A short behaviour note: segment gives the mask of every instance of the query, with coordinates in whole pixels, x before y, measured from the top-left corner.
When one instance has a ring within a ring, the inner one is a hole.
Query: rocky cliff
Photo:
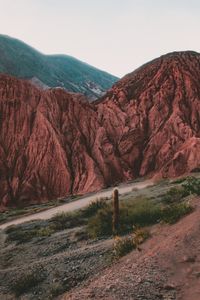
[[[22,203],[29,203],[40,202],[70,194],[84,193],[97,190],[103,187],[144,175],[154,176],[173,177],[186,173],[200,166],[200,54],[192,52],[176,52],[159,58],[145,65],[122,79],[100,100],[92,104],[88,103],[84,97],[79,94],[69,93],[62,89],[40,90],[26,81],[3,75],[0,76],[0,194],[1,208]]]

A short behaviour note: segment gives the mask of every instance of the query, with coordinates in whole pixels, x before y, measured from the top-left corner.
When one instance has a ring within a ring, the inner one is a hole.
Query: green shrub
[[[82,229],[80,230],[75,233],[75,237],[77,241],[77,242],[85,240],[88,240],[89,236],[88,238],[88,234],[85,229]]]
[[[54,231],[50,226],[46,226],[48,227],[40,228],[36,233],[36,235],[39,237],[46,237],[51,236],[54,232]]]
[[[18,297],[26,292],[27,292],[32,288],[39,284],[45,278],[41,275],[41,271],[40,271],[37,270],[32,272],[24,274],[12,284],[11,289],[17,298]]]
[[[143,227],[151,225],[158,223],[162,221],[169,223],[174,223],[180,219],[183,216],[192,211],[191,205],[184,203],[186,202],[181,202],[169,205],[164,205],[158,204],[149,199],[141,198],[142,197],[129,201],[123,201],[120,206],[119,226],[119,230],[118,234],[124,234],[131,233],[134,226],[139,227]],[[95,238],[111,236],[113,234],[112,229],[112,208],[111,204],[97,211],[96,215],[95,215],[88,220],[87,232],[91,238]]]
[[[200,195],[200,179],[196,178],[192,176],[191,177],[187,177],[185,181],[182,185],[183,189],[184,187],[185,192],[189,194],[193,194]]]
[[[120,217],[121,215],[120,221],[122,226],[125,226],[124,230],[128,229],[134,225],[141,227],[147,226],[159,222],[161,217],[161,212],[160,205],[156,204],[152,201],[148,199],[140,197],[136,199],[128,202],[128,203],[124,202],[121,207],[122,215],[122,217],[120,212]]]
[[[144,242],[144,241],[150,237],[150,234],[148,230],[139,228],[136,228],[134,231],[133,236],[133,240],[135,247],[137,247]]]
[[[70,213],[68,212],[66,213],[64,212],[56,214],[55,216],[50,219],[50,228],[55,231],[60,231],[66,229],[77,227],[85,224],[85,221],[82,215],[82,212],[80,211],[76,212],[72,212]]]
[[[113,253],[114,257],[119,258],[127,254],[133,250],[134,248],[135,250],[135,245],[133,241],[133,237],[131,236],[127,236],[129,237],[116,237],[114,241],[113,249]]]
[[[155,204],[148,199],[139,198],[133,201],[123,201],[120,206],[119,227],[119,234],[123,234],[132,232],[133,225],[137,225],[137,226],[141,227],[149,225],[154,224],[160,221],[161,217],[161,210],[160,206]],[[109,236],[113,234],[112,229],[112,208],[111,204],[103,208],[98,211],[95,216],[89,219],[87,229],[88,233],[91,238],[96,238],[104,236]]]
[[[13,229],[6,232],[8,235],[6,239],[7,242],[12,242],[14,241],[18,243],[18,244],[25,243],[30,241],[35,237],[37,236],[37,229],[31,230],[24,230],[20,228],[16,228],[15,230]]]
[[[176,187],[171,188],[170,190],[166,192],[166,193],[163,197],[162,199],[165,203],[170,204],[176,203],[181,201],[184,197],[188,196],[189,193],[185,190],[185,188],[181,186],[181,187],[176,188]]]
[[[103,236],[108,236],[112,235],[112,211],[111,206],[109,206],[98,210],[98,211],[95,216],[91,217],[88,222],[87,230],[90,237],[93,238],[97,238]]]
[[[127,254],[144,242],[150,235],[148,230],[135,227],[134,226],[134,230],[133,234],[130,235],[125,237],[118,237],[120,236],[115,237],[113,248],[113,254],[115,258],[119,258]]]
[[[87,207],[82,210],[84,217],[89,217],[94,216],[97,212],[99,210],[106,207],[108,205],[106,201],[108,199],[106,198],[97,198],[97,199],[91,202]]]
[[[162,212],[162,220],[167,223],[172,224],[177,222],[180,218],[189,213],[192,211],[192,207],[188,204],[184,202],[182,203],[180,203],[165,207]]]
[[[7,236],[6,241],[9,242],[17,242],[18,244],[30,242],[33,238],[39,237],[43,237],[52,236],[50,235],[54,233],[54,231],[50,226],[46,226],[42,227],[38,225],[36,225],[31,228],[20,226],[13,226],[9,227],[6,231]]]

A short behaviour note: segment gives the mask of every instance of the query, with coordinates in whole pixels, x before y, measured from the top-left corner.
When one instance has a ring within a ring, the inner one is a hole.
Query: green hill
[[[0,73],[4,73],[18,77],[32,80],[36,84],[49,87],[61,87],[65,88],[69,91],[82,93],[94,99],[100,96],[116,82],[118,78],[85,63],[68,55],[44,55],[21,41],[4,35],[0,35]]]

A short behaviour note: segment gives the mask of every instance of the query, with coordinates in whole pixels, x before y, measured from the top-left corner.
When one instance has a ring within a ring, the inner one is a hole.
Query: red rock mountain
[[[1,209],[9,205],[40,202],[70,194],[84,193],[94,191],[117,182],[124,181],[143,175],[176,176],[186,173],[200,166],[200,54],[190,51],[172,53],[161,57],[143,66],[125,77],[112,87],[102,99],[90,104],[79,94],[68,93],[61,89],[39,90],[28,82],[4,75],[0,76],[0,202]]]

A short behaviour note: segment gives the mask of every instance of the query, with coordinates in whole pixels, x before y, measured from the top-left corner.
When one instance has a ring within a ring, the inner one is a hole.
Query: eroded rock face
[[[97,190],[120,181],[125,181],[140,176],[148,175],[169,176],[177,176],[188,172],[195,168],[200,167],[200,55],[193,52],[185,52],[169,54],[151,62],[125,77],[109,90],[104,98],[94,104],[89,104],[84,97],[79,94],[68,93],[62,89],[40,90],[27,82],[4,75],[0,75],[0,204],[2,209],[9,205],[26,204],[45,201],[70,194],[84,193]]]
[[[200,156],[199,152],[200,142],[200,55],[193,52],[179,52],[166,55],[144,66],[123,78],[113,89],[108,95],[106,99],[99,104],[108,113],[105,122],[109,135],[116,137],[115,141],[118,145],[119,153],[128,164],[136,176],[143,176],[149,174],[158,174],[162,176],[177,176],[192,170],[200,165]],[[118,126],[113,127],[114,122],[113,117],[116,121]],[[121,117],[115,117],[118,113]]]

